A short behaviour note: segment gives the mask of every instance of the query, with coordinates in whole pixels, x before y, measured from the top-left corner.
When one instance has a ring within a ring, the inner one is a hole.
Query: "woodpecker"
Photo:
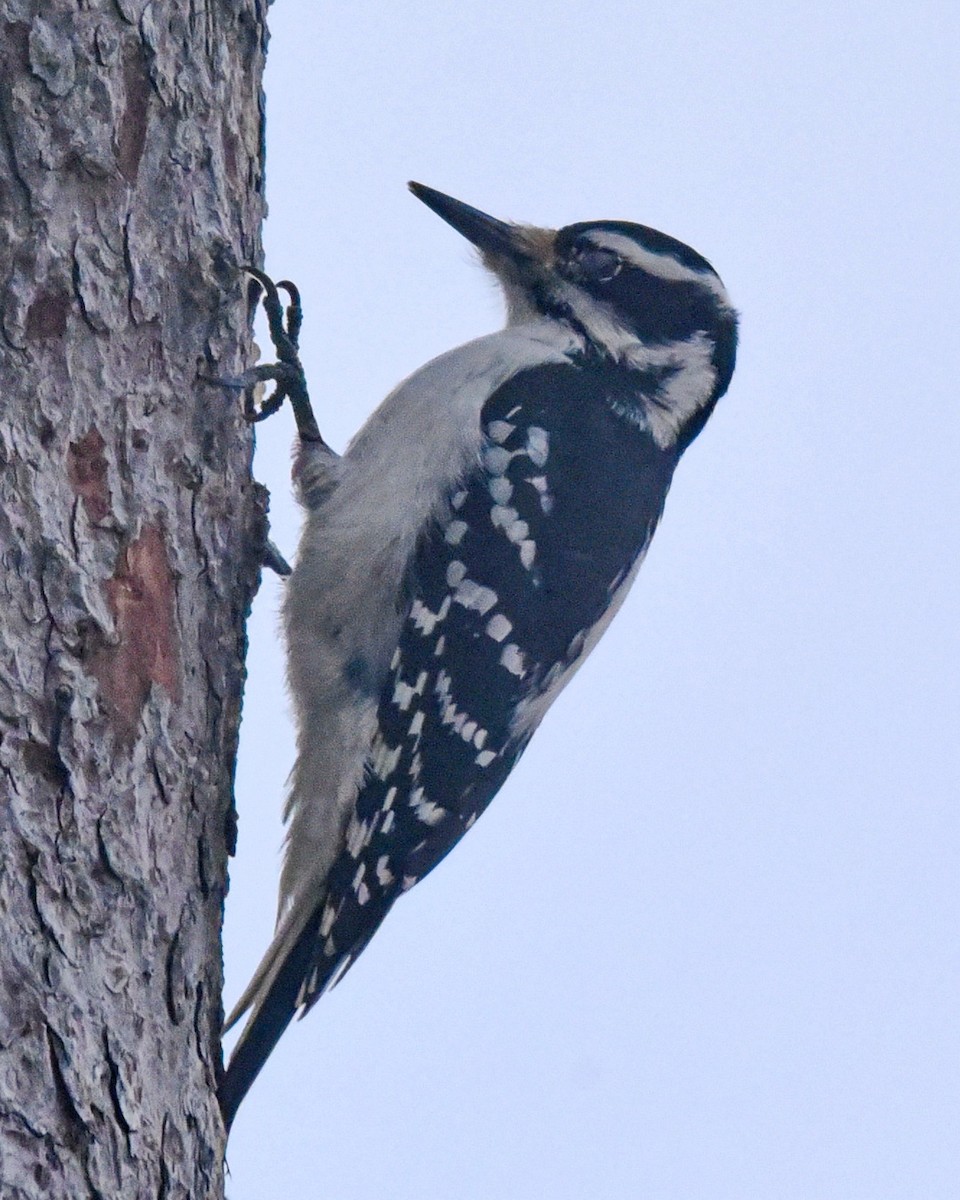
[[[551,704],[589,654],[623,602],[658,524],[676,464],[728,387],[735,364],[738,319],[718,274],[701,254],[651,227],[615,220],[581,222],[557,230],[503,222],[427,186],[410,183],[411,192],[474,245],[506,294],[507,327],[439,356],[397,386],[339,457],[324,443],[314,418],[297,350],[302,315],[296,288],[252,271],[260,282],[278,362],[255,368],[233,384],[247,388],[247,418],[258,421],[291,400],[299,433],[293,474],[306,520],[283,606],[290,686],[298,729],[298,751],[285,812],[288,829],[275,937],[227,1025],[251,1011],[219,1092],[226,1126],[285,1028],[344,975],[399,897],[432,870],[479,817],[506,779]],[[249,387],[268,378],[277,387],[259,409]],[[285,314],[276,287],[291,295]]]

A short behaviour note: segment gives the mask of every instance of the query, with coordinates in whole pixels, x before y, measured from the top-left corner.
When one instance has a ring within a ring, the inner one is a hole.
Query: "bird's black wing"
[[[412,600],[381,695],[368,779],[359,793],[341,854],[330,872],[328,894],[316,928],[317,958],[298,999],[308,1005],[357,957],[398,895],[420,880],[440,861],[486,808],[524,749],[539,717],[536,701],[580,658],[591,629],[604,617],[617,590],[648,543],[660,516],[675,461],[640,426],[626,424],[616,391],[620,377],[568,364],[553,364],[521,373],[492,394],[481,413],[486,445],[475,470],[451,493],[448,514],[421,539],[411,576]]]
[[[367,779],[359,792],[341,851],[329,874],[327,895],[273,984],[231,1062],[221,1098],[228,1120],[297,1007],[305,1010],[354,962],[398,896],[426,875],[467,831],[498,791],[529,740],[541,713],[537,701],[557,690],[563,675],[573,666],[650,538],[660,516],[675,462],[641,427],[623,416],[636,406],[618,395],[619,377],[568,363],[527,370],[497,389],[482,409],[484,448],[475,469],[450,493],[447,513],[421,538],[409,578],[410,607],[381,693]]]

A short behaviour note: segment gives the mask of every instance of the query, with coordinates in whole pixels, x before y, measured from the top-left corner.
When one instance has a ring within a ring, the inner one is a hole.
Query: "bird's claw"
[[[292,568],[274,543],[268,538],[263,546],[262,565],[272,570],[282,578],[288,578],[292,573]]]

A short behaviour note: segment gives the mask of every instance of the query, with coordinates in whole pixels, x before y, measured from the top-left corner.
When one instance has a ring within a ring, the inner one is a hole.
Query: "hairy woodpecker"
[[[681,242],[646,226],[612,220],[577,223],[558,230],[504,223],[428,187],[411,183],[413,193],[476,246],[507,295],[507,328],[445,353],[415,373],[388,396],[340,458],[325,445],[313,417],[297,352],[301,313],[295,287],[285,318],[275,285],[258,272],[279,363],[253,368],[236,386],[274,379],[277,391],[259,410],[248,392],[247,416],[259,420],[290,398],[300,431],[293,476],[307,517],[284,604],[289,680],[298,722],[298,751],[284,817],[289,823],[275,939],[227,1023],[252,1010],[222,1083],[221,1102],[227,1125],[293,1014],[305,1012],[355,961],[397,898],[425,876],[467,831],[501,787],[547,710],[599,639],[626,596],[661,515],[675,466],[731,382],[737,342],[737,318],[720,278],[705,259]]]

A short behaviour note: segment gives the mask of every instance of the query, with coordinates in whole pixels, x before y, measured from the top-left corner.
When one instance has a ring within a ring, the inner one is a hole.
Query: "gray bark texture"
[[[224,1137],[214,1092],[220,1067],[221,979],[220,926],[233,821],[232,786],[243,676],[245,618],[256,586],[265,519],[265,496],[250,480],[251,441],[234,395],[201,382],[204,375],[236,374],[249,359],[249,306],[238,264],[259,261],[262,214],[262,92],[266,0],[0,0],[0,1197],[5,1200],[222,1198]]]

